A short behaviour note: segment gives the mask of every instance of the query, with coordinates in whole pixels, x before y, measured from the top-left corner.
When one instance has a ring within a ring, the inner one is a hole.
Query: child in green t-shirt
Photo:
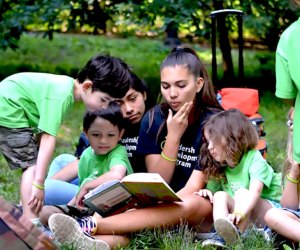
[[[82,198],[89,191],[109,180],[121,180],[125,175],[133,173],[133,171],[125,147],[117,143],[121,140],[124,133],[125,119],[123,118],[121,110],[119,106],[116,102],[110,102],[107,108],[99,110],[95,112],[87,112],[84,118],[83,125],[83,130],[91,145],[86,149],[85,149],[80,159],[78,167],[78,173],[80,185],[80,189],[76,196],[75,205],[82,208]]]
[[[208,179],[206,189],[202,189],[195,194],[209,198],[213,205],[213,211],[214,227],[217,233],[214,238],[203,241],[201,245],[225,246],[237,243],[240,239],[240,235],[246,228],[250,221],[262,229],[265,225],[264,216],[267,211],[273,207],[280,207],[279,201],[282,193],[281,184],[281,174],[274,171],[256,148],[258,141],[258,136],[254,126],[251,123],[246,116],[236,109],[231,109],[216,114],[210,117],[204,127],[204,133],[205,141],[201,147],[200,156],[200,163],[203,168],[203,172]]]
[[[125,147],[119,144],[118,144],[124,133],[124,129],[126,121],[123,117],[119,105],[115,102],[110,102],[107,108],[92,112],[87,112],[84,117],[83,124],[83,130],[90,144],[90,146],[84,150],[79,161],[78,168],[79,184],[80,182],[79,192],[67,205],[74,205],[80,209],[83,209],[83,204],[82,199],[89,191],[110,180],[121,180],[125,175],[133,173],[133,171]],[[44,206],[40,215],[41,222],[45,225],[47,225],[49,216],[55,213],[61,213],[65,206]]]
[[[55,148],[56,136],[63,119],[73,105],[74,101],[82,101],[88,110],[94,111],[104,106],[111,100],[111,95],[123,97],[129,89],[129,85],[131,78],[129,69],[126,63],[119,59],[105,54],[92,57],[78,74],[76,79],[66,76],[42,73],[19,73],[8,77],[0,83],[0,149],[11,169],[22,169],[22,174],[20,186],[21,198],[24,214],[35,223],[37,221],[38,214],[43,205],[44,195],[44,183],[47,169]]]

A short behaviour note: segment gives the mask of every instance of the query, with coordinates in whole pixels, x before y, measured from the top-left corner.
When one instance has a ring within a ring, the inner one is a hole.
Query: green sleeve
[[[209,178],[207,185],[206,184],[206,189],[210,190],[213,194],[214,193],[218,191],[222,191],[222,187],[221,182],[215,179],[216,178],[211,178],[210,180]]]

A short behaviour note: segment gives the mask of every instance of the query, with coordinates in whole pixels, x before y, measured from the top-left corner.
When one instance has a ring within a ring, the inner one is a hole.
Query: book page
[[[119,186],[115,188],[110,190],[109,191],[104,193],[100,196],[97,197],[92,200],[91,201],[92,204],[104,212],[108,210],[112,207],[126,200],[131,197],[131,194],[125,189],[121,186]]]
[[[127,176],[122,179],[122,182],[125,186],[136,198],[140,200],[142,204],[152,203],[161,201],[163,202],[167,202],[182,201],[171,188],[158,173],[135,173]]]
[[[87,198],[91,197],[96,194],[120,182],[119,180],[110,180],[112,181],[108,181],[89,191],[84,197],[85,199],[89,199]]]
[[[132,196],[130,193],[124,186],[120,181],[110,181],[106,183],[104,184],[106,185],[102,185],[93,190],[92,195],[91,195],[87,198],[83,200],[84,204],[85,204],[92,209],[97,212],[101,215],[104,216],[116,210],[123,206],[125,206]]]
[[[161,182],[166,183],[164,179],[157,173],[135,173],[128,175],[124,177],[121,181],[122,183],[129,182],[156,182],[154,183]]]

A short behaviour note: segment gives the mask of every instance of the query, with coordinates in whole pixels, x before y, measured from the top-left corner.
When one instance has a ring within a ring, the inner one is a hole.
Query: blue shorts
[[[273,208],[282,208],[281,204],[278,202],[271,200],[267,200],[270,204],[272,207]]]
[[[299,218],[300,218],[300,209],[296,210],[291,209],[287,208],[281,208],[284,210],[289,212],[293,214]]]

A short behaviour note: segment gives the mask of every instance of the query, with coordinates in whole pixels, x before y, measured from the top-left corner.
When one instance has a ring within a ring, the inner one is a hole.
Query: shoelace
[[[77,220],[80,226],[84,232],[90,235],[91,235],[95,234],[96,228],[96,224],[93,220],[91,216],[87,216],[89,217],[84,217]]]

